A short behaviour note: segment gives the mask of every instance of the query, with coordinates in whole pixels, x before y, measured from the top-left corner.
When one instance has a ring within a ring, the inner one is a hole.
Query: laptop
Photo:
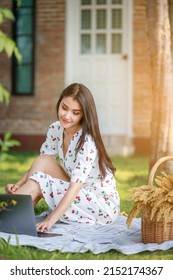
[[[49,232],[37,232],[36,228],[36,224],[34,211],[32,201],[32,199],[30,195],[8,194],[0,194],[0,231],[3,232],[15,234],[23,234],[32,236],[43,237],[48,237],[59,236],[63,234],[61,234]]]

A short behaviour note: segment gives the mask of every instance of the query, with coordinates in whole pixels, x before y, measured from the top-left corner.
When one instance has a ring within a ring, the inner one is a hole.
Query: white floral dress
[[[46,140],[43,144],[40,150],[41,154],[45,154],[54,156],[58,156],[61,166],[70,177],[72,182],[78,182],[83,183],[81,189],[68,210],[66,212],[61,218],[61,221],[69,223],[73,222],[91,224],[107,224],[115,222],[119,212],[119,206],[120,202],[118,193],[116,187],[115,177],[108,170],[106,176],[103,180],[100,174],[98,162],[98,153],[93,138],[88,134],[86,135],[84,144],[76,156],[75,149],[82,133],[82,129],[73,136],[64,159],[63,150],[63,128],[58,120],[50,126],[48,131]],[[70,183],[53,177],[47,174],[37,171],[30,178],[38,182],[42,191],[42,193],[47,203],[52,210],[54,210],[65,194],[68,189]]]

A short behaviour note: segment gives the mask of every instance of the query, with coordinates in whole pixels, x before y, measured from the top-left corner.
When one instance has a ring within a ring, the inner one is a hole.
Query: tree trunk
[[[151,133],[151,142],[150,165],[150,169],[156,161],[161,157],[167,155],[173,155],[173,101],[173,73],[171,51],[171,38],[168,3],[168,0],[146,0],[146,5],[147,27],[149,46],[151,66],[152,99],[152,110]]]
[[[169,9],[169,13],[170,27],[171,41],[171,50],[172,62],[173,64],[173,0],[168,0]]]

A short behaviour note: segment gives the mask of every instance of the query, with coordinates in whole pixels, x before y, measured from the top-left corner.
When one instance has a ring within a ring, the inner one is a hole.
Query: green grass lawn
[[[58,251],[50,252],[45,251],[30,247],[20,246],[11,246],[6,242],[0,238],[0,260],[7,260],[11,259],[16,260],[24,259],[22,260],[37,260],[50,259],[54,260],[59,259],[66,260],[76,260],[80,259],[86,260],[90,259],[97,260],[115,260],[113,259],[122,260],[148,260],[152,259],[157,260],[173,260],[173,248],[166,251],[143,252],[138,254],[129,255],[125,255],[121,253],[114,250],[96,255],[90,252],[84,253],[62,253]],[[148,177],[148,157],[144,156],[140,156],[122,157],[118,156],[113,158],[113,161],[117,169],[116,174],[117,187],[120,195],[121,201],[121,211],[129,212],[132,207],[132,203],[129,199],[129,190],[130,188],[139,186],[147,183]],[[14,159],[9,162],[0,163],[0,193],[5,192],[4,187],[8,183],[16,182],[23,174],[29,167],[33,160],[37,155],[36,153],[20,152],[13,152]],[[35,210],[37,214],[47,209],[47,204],[43,200],[38,203]]]

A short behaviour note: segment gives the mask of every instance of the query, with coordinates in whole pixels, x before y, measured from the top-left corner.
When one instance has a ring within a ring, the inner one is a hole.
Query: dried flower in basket
[[[139,214],[145,213],[149,213],[149,218],[151,221],[154,217],[157,221],[162,221],[165,227],[169,221],[173,218],[173,174],[169,175],[168,175],[163,171],[162,173],[161,171],[161,176],[157,176],[155,179],[156,186],[150,185],[145,185],[135,188],[131,189],[131,199],[134,200],[134,206],[130,212],[127,219],[127,224],[128,228],[130,228],[133,218],[134,218]]]

